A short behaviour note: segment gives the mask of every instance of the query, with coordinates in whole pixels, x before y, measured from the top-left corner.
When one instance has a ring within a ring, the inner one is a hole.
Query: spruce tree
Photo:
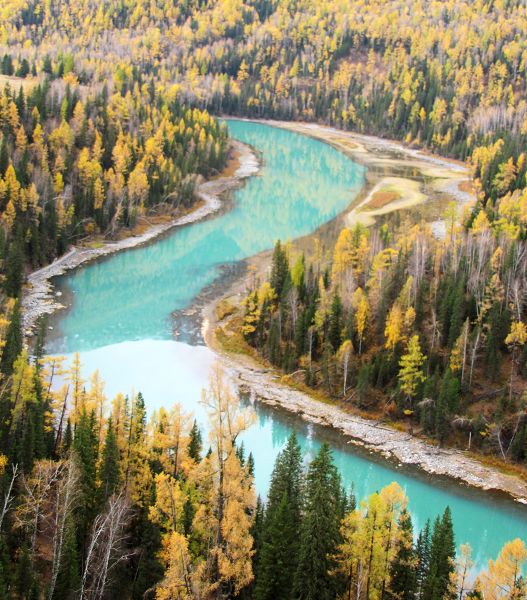
[[[18,299],[14,304],[6,334],[5,343],[1,357],[0,368],[1,372],[9,376],[13,371],[13,366],[16,359],[22,350],[22,335],[21,326],[20,303]]]
[[[8,251],[4,288],[6,295],[15,298],[19,296],[22,286],[24,274],[24,265],[25,261],[24,248],[24,243],[20,233],[10,244]]]
[[[83,542],[88,526],[95,514],[96,502],[96,477],[97,449],[98,441],[95,429],[95,416],[93,410],[89,416],[83,408],[76,427],[73,444],[74,450],[78,458],[82,474],[81,480],[82,498],[81,505],[83,510],[80,514],[79,541]]]
[[[201,458],[202,446],[202,438],[201,433],[197,424],[195,419],[190,432],[190,437],[188,445],[188,454],[190,458],[196,462],[200,462]]]
[[[332,301],[329,319],[329,329],[328,333],[329,339],[335,353],[339,349],[342,339],[343,320],[342,319],[343,309],[341,300],[339,294],[335,293]]]
[[[453,527],[450,509],[447,507],[441,519],[437,518],[435,522],[431,540],[430,561],[430,568],[425,582],[422,596],[423,600],[454,600],[457,594],[450,592],[450,581],[451,575],[455,570],[455,545]]]
[[[108,418],[107,431],[102,453],[102,463],[100,469],[100,475],[99,477],[101,486],[100,489],[101,499],[103,502],[108,498],[115,493],[118,488],[120,480],[119,460],[120,456],[115,433],[111,417]]]
[[[400,537],[397,543],[397,551],[396,556],[390,567],[390,587],[387,597],[396,600],[414,600],[416,596],[417,581],[416,580],[416,565],[417,561],[416,552],[413,545],[413,528],[410,514],[404,509],[399,518]]]
[[[267,507],[262,529],[260,556],[257,567],[257,582],[254,595],[257,600],[286,599],[291,598],[291,585],[298,566],[300,524],[301,520],[303,479],[302,474],[302,459],[301,452],[295,433],[290,436],[285,449],[278,455],[272,475]]]
[[[422,598],[424,590],[425,583],[428,577],[430,568],[431,534],[430,520],[427,520],[424,527],[419,534],[416,546],[417,563],[416,572],[416,576],[417,598]]]
[[[301,530],[299,558],[294,584],[294,597],[300,600],[333,600],[337,593],[337,581],[329,573],[334,566],[333,557],[341,540],[340,529],[344,503],[340,477],[332,459],[331,450],[327,444],[323,444],[318,454],[309,467],[306,480],[305,507]]]
[[[54,600],[76,600],[78,594],[77,592],[79,585],[80,578],[79,573],[79,562],[74,520],[68,518],[65,531],[64,544],[60,565],[53,597]]]
[[[286,249],[280,244],[282,243],[278,240],[275,245],[272,259],[270,283],[280,300],[283,296],[285,291],[289,289],[291,283],[290,279],[289,264]]]
[[[265,514],[265,506],[261,499],[260,495],[258,495],[254,514],[254,518],[251,527],[250,533],[253,540],[253,549],[254,553],[252,559],[252,567],[256,578],[257,576],[259,563],[261,555],[261,549],[263,541],[263,533]]]

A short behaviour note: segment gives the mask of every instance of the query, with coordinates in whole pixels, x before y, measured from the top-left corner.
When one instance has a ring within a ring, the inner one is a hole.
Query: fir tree
[[[95,416],[93,410],[89,416],[83,408],[80,416],[79,421],[76,427],[73,445],[74,450],[78,457],[82,475],[81,479],[82,493],[82,511],[80,515],[81,526],[79,528],[80,541],[83,541],[89,523],[93,517],[96,505],[96,477],[97,449],[98,441],[95,428]]]
[[[291,598],[291,583],[296,573],[299,549],[299,530],[302,506],[302,462],[301,451],[295,433],[290,436],[286,447],[277,458],[271,480],[268,504],[263,524],[260,558],[257,567],[257,581],[255,596],[256,600]]]
[[[200,462],[201,458],[202,446],[202,438],[200,430],[195,419],[193,425],[190,431],[190,437],[187,451],[190,458],[196,462]]]
[[[120,480],[119,461],[120,456],[115,433],[111,417],[108,418],[107,431],[102,453],[102,463],[100,469],[100,485],[101,499],[104,501],[116,492],[118,488]]]
[[[1,357],[1,364],[0,362],[1,371],[6,375],[10,375],[13,370],[13,366],[16,359],[22,350],[22,334],[21,329],[20,306],[19,300],[17,300],[14,305],[11,315],[9,324],[6,335],[5,345]]]
[[[455,599],[456,594],[450,591],[451,574],[455,571],[455,547],[453,527],[450,509],[447,507],[441,519],[437,518],[435,522],[431,540],[430,557],[430,566],[428,574],[424,584],[424,588],[422,596],[423,600],[444,600]]]
[[[9,246],[6,269],[4,288],[6,295],[15,298],[19,296],[22,286],[24,274],[24,268],[25,258],[23,242],[21,236],[18,236]]]
[[[416,552],[413,546],[413,528],[410,514],[404,509],[399,518],[400,537],[397,542],[397,551],[396,556],[390,567],[390,586],[387,597],[396,600],[414,600],[416,596],[416,565],[417,561]]]
[[[343,516],[343,498],[339,473],[332,461],[331,450],[327,444],[323,444],[318,454],[309,467],[306,482],[306,491],[305,510],[302,523],[300,542],[299,561],[294,583],[294,597],[303,600],[333,600],[336,595],[336,580],[328,574],[335,564],[333,558],[340,542],[340,523]]]
[[[419,534],[417,541],[416,548],[417,563],[416,572],[416,576],[417,598],[423,598],[424,587],[430,570],[431,535],[430,526],[430,521],[427,520],[424,527]]]
[[[76,537],[75,532],[75,525],[72,519],[69,517],[66,527],[63,551],[55,588],[53,596],[53,600],[76,600],[77,596],[77,590],[79,586],[79,562]]]
[[[274,250],[272,260],[270,284],[276,293],[279,299],[283,297],[284,293],[290,286],[290,280],[289,263],[286,250],[282,245],[280,241],[277,241]]]
[[[342,303],[339,294],[335,293],[332,301],[329,319],[329,329],[328,333],[329,339],[335,353],[338,349],[342,341],[342,335],[343,323],[342,319],[343,311]]]

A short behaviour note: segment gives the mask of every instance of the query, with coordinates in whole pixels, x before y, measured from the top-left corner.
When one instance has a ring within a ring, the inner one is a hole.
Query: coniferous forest
[[[214,369],[202,401],[208,415],[207,432],[178,404],[148,414],[142,393],[107,400],[98,373],[85,381],[78,356],[71,364],[45,355],[47,323],[42,320],[33,339],[24,338],[22,304],[28,274],[64,255],[74,245],[98,245],[133,233],[150,219],[179,217],[199,205],[197,186],[222,172],[232,154],[223,115],[310,122],[387,138],[467,164],[476,201],[467,211],[450,204],[444,216],[445,236],[435,236],[427,224],[389,221],[368,228],[360,224],[344,228],[328,253],[301,254],[284,241],[276,243],[268,276],[252,281],[240,310],[228,325],[242,346],[295,386],[359,415],[383,420],[442,446],[467,449],[525,479],[527,464],[527,161],[527,14],[523,0],[106,0],[0,0],[0,599],[127,599],[442,600],[527,598],[527,547],[520,538],[508,542],[497,557],[481,568],[466,541],[455,537],[450,507],[418,528],[411,515],[404,490],[395,482],[362,499],[344,486],[328,445],[305,457],[294,433],[276,459],[266,499],[256,495],[255,462],[239,438],[255,419],[253,408],[234,394],[221,368]]]

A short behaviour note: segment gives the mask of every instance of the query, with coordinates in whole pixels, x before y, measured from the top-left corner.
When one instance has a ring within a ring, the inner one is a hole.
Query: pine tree
[[[258,495],[255,509],[253,522],[252,523],[250,533],[253,539],[253,547],[254,553],[252,558],[253,572],[256,577],[256,582],[258,578],[258,567],[261,557],[261,550],[263,542],[264,525],[265,517],[265,506],[260,497]]]
[[[79,540],[83,541],[87,531],[88,525],[93,517],[96,505],[96,475],[97,453],[98,438],[95,429],[95,418],[93,410],[88,416],[85,409],[83,409],[76,427],[73,444],[74,450],[79,460],[79,464],[82,474],[81,480],[82,492],[82,511],[80,515]]]
[[[328,337],[335,353],[339,348],[342,340],[342,334],[343,324],[342,319],[343,309],[341,300],[339,294],[335,292],[332,302],[330,312]]]
[[[28,547],[24,546],[20,551],[16,572],[16,590],[19,598],[26,599],[24,598],[29,598],[33,584],[33,569],[32,569],[30,552]]]
[[[202,446],[202,436],[199,428],[195,419],[192,428],[191,428],[189,437],[190,437],[187,450],[189,457],[196,462],[200,462],[201,458]]]
[[[286,448],[278,455],[272,475],[267,507],[263,524],[260,557],[257,567],[257,582],[255,590],[256,600],[291,598],[291,582],[296,574],[299,549],[299,533],[302,505],[302,458],[295,432],[289,438]]]
[[[69,517],[66,527],[63,552],[59,571],[53,596],[53,600],[76,600],[77,596],[77,590],[79,586],[79,562],[76,537],[75,532],[75,525],[72,519]]]
[[[1,354],[0,371],[6,375],[10,375],[13,370],[13,366],[16,359],[20,354],[22,350],[22,336],[21,327],[20,304],[19,300],[17,300],[13,307],[8,328],[6,334],[5,345]]]
[[[455,570],[455,545],[453,527],[450,509],[447,507],[441,519],[437,518],[435,522],[431,540],[430,559],[430,566],[428,575],[425,581],[423,595],[423,600],[444,600],[455,599],[456,595],[450,588],[451,575]]]
[[[20,294],[24,276],[24,268],[25,258],[23,241],[19,235],[9,245],[7,260],[4,288],[6,295],[12,297],[17,298]]]
[[[429,574],[430,566],[431,539],[430,522],[431,521],[427,520],[424,527],[420,532],[417,540],[416,549],[417,560],[416,575],[417,598],[423,598],[424,586]]]
[[[289,263],[286,250],[281,244],[282,243],[278,240],[275,245],[272,260],[270,284],[279,299],[283,297],[285,291],[287,291],[291,283],[291,279],[289,269]]]
[[[416,567],[417,561],[416,552],[413,546],[413,528],[410,514],[404,509],[399,518],[399,524],[400,536],[397,542],[397,547],[396,556],[390,567],[390,584],[388,598],[396,600],[414,600],[416,596]]]
[[[102,453],[102,460],[99,477],[100,481],[100,487],[101,499],[104,501],[111,496],[117,491],[120,481],[119,458],[119,451],[116,437],[111,417],[109,417],[107,425],[107,431]]]
[[[323,444],[318,454],[309,467],[306,480],[305,512],[302,523],[298,566],[294,582],[294,597],[303,600],[331,600],[336,597],[336,580],[328,574],[334,564],[334,558],[340,539],[340,523],[343,516],[343,498],[339,473],[332,461],[331,450],[327,444]]]

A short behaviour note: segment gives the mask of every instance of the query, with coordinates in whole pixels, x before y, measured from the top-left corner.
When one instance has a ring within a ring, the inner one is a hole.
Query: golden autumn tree
[[[486,599],[493,600],[500,600],[503,598],[508,598],[512,600],[519,600],[524,597],[526,592],[525,583],[522,577],[522,567],[527,561],[527,549],[523,541],[518,538],[505,544],[496,561],[489,561],[487,570],[479,575],[476,582],[475,587]]]
[[[400,369],[398,375],[401,390],[406,396],[410,400],[414,397],[417,391],[417,386],[426,379],[421,368],[427,358],[422,354],[418,335],[414,335],[409,339],[406,352],[401,358],[399,363]]]

